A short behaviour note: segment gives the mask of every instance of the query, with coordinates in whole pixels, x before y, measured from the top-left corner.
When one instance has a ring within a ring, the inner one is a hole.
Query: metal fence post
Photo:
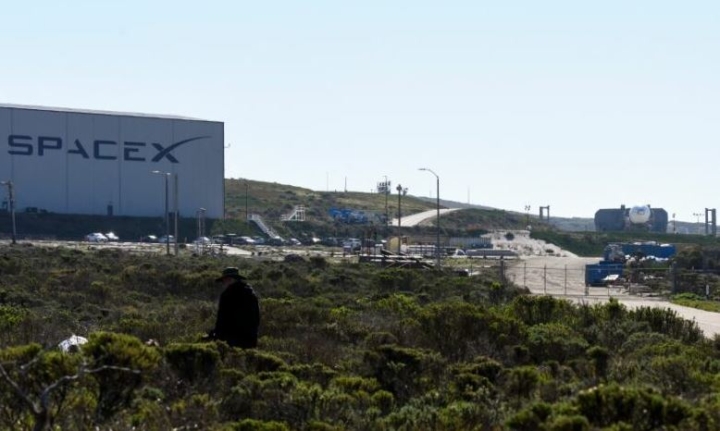
[[[547,294],[547,265],[545,265],[544,268],[543,276],[544,282],[544,294]]]

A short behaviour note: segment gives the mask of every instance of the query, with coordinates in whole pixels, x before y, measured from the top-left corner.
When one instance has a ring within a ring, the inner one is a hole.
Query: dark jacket
[[[253,348],[257,346],[258,330],[260,319],[260,313],[258,299],[253,289],[241,279],[226,287],[220,296],[216,324],[211,336],[215,339],[222,340],[233,346],[245,348]]]

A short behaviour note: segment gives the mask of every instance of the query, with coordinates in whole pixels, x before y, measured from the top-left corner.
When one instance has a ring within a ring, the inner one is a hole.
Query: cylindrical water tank
[[[642,206],[635,206],[630,209],[628,216],[631,223],[636,224],[640,224],[647,223],[651,216],[651,208],[647,205]]]

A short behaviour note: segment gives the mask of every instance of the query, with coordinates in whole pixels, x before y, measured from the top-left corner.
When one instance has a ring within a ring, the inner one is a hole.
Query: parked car
[[[201,245],[208,245],[213,243],[213,242],[209,237],[203,236],[201,237],[199,237],[193,241],[193,243]]]
[[[103,234],[98,232],[94,233],[91,233],[85,236],[86,241],[91,242],[99,242],[97,243],[104,242],[108,242],[108,238]]]
[[[239,244],[255,245],[256,243],[254,239],[248,236],[240,236],[237,240],[236,242]]]
[[[230,233],[228,234],[217,234],[212,237],[212,242],[215,244],[224,244],[229,245],[238,244],[237,234]]]
[[[175,239],[173,235],[164,235],[159,238],[158,237],[158,242],[162,244],[168,243],[174,243],[175,241]]]
[[[142,237],[141,237],[139,241],[139,242],[154,243],[158,241],[158,240],[157,236],[153,235],[146,235]]]
[[[254,240],[256,245],[261,245],[265,244],[265,240],[263,237],[259,236],[257,236],[253,237]]]
[[[109,232],[104,234],[108,241],[115,242],[116,242],[120,241],[120,239],[117,235],[112,232]]]
[[[333,247],[341,246],[342,245],[341,241],[337,238],[333,237],[327,237],[322,239],[321,244],[326,246]]]
[[[270,238],[264,242],[267,245],[276,246],[280,246],[285,245],[285,241],[280,237],[273,237],[275,238]]]
[[[321,242],[320,238],[319,238],[312,236],[308,236],[304,235],[299,238],[300,242],[301,241],[302,245],[306,245],[310,246],[319,244]]]

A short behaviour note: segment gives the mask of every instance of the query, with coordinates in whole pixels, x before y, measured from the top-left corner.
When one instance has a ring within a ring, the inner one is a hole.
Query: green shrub
[[[398,400],[407,401],[413,394],[425,392],[440,380],[440,375],[444,367],[444,362],[437,353],[417,349],[413,349],[396,346],[386,345],[365,353],[365,362],[370,368],[372,375],[381,385],[385,389],[391,392]]]
[[[170,429],[172,429],[171,421],[163,405],[155,401],[145,399],[143,400],[139,400],[135,405],[133,414],[129,417],[129,423],[134,427],[148,430],[159,431]]]
[[[11,331],[14,328],[24,319],[25,319],[28,313],[26,309],[20,307],[9,305],[4,305],[0,304],[0,331],[5,332]]]
[[[82,347],[83,354],[93,359],[94,366],[101,370],[91,375],[97,383],[97,418],[102,421],[108,419],[115,413],[128,405],[136,389],[140,387],[143,379],[143,375],[156,368],[160,360],[160,355],[157,350],[144,345],[137,338],[127,335],[102,332],[90,335],[88,343]]]
[[[374,407],[378,408],[382,415],[386,415],[395,408],[395,397],[390,392],[383,390],[379,390],[372,394],[371,398],[371,402]]]
[[[232,430],[235,431],[290,431],[287,425],[281,422],[273,421],[263,421],[251,419],[246,419],[232,425]]]
[[[539,386],[542,378],[540,373],[534,366],[523,366],[507,369],[505,377],[504,377],[508,395],[517,398],[521,398],[525,399],[533,397],[534,393]]]
[[[354,376],[340,376],[333,379],[330,383],[329,388],[335,388],[344,392],[351,393],[358,391],[364,391],[368,393],[372,393],[378,390],[380,386],[376,379],[371,379]]]
[[[593,364],[594,368],[594,372],[597,379],[606,379],[609,365],[610,352],[606,349],[602,347],[597,346],[593,346],[586,351],[586,355],[590,358]]]
[[[300,364],[289,366],[286,370],[301,380],[316,383],[322,386],[327,386],[332,379],[338,375],[339,372],[323,364],[317,363],[311,364]]]
[[[552,407],[545,403],[536,403],[524,408],[516,413],[508,420],[506,424],[511,431],[536,431],[542,429],[542,425],[551,414],[552,412]]]
[[[220,354],[214,344],[208,343],[201,344],[171,344],[164,349],[165,358],[170,366],[178,375],[181,379],[193,382],[203,379],[211,378],[217,370],[220,359]]]
[[[631,319],[642,322],[648,323],[652,331],[665,334],[678,339],[689,342],[696,342],[702,338],[703,334],[696,322],[689,321],[681,318],[674,310],[648,307],[641,307],[633,310],[629,314]]]
[[[561,415],[553,418],[547,426],[547,431],[589,431],[591,428],[587,418],[578,415],[570,416]]]
[[[604,427],[623,422],[631,425],[634,430],[653,430],[663,427],[678,426],[683,420],[691,417],[692,413],[690,407],[682,401],[663,397],[659,394],[647,389],[632,387],[622,387],[616,384],[605,386],[599,386],[579,394],[576,401],[578,413],[587,418],[593,427]]]
[[[532,326],[528,328],[528,337],[527,342],[531,357],[538,363],[550,360],[555,360],[562,363],[570,359],[576,358],[582,355],[588,347],[587,342],[578,334],[570,328],[562,324],[556,323],[545,323]]]

